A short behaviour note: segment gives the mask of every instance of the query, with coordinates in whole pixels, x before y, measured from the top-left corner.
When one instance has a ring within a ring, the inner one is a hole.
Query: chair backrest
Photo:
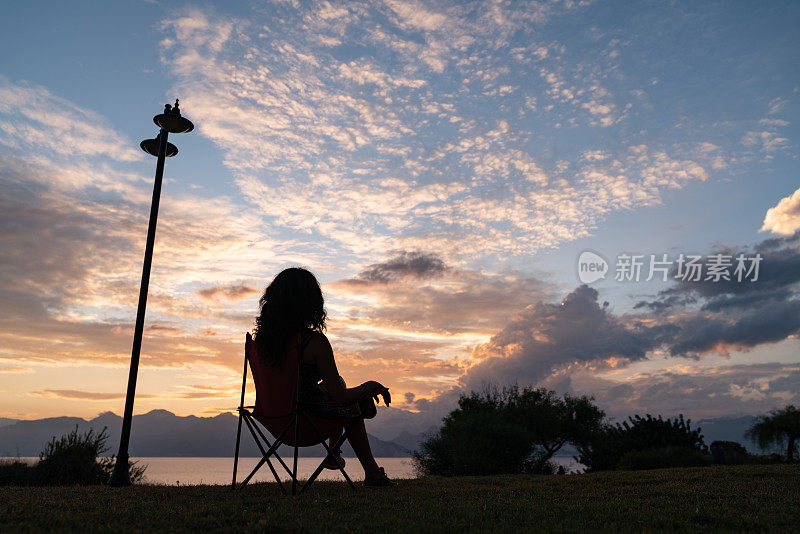
[[[249,332],[246,341],[246,353],[256,389],[255,413],[263,416],[272,417],[290,416],[295,409],[298,397],[298,375],[300,335],[290,338],[287,343],[285,360],[278,366],[271,366],[259,355],[258,348]]]
[[[274,437],[278,437],[294,419],[298,404],[298,387],[300,356],[300,334],[291,338],[287,343],[287,350],[285,359],[280,366],[271,366],[259,357],[258,349],[249,332],[246,338],[246,355],[252,374],[256,390],[256,401],[253,415]],[[308,446],[317,444],[326,439],[337,434],[351,418],[337,419],[322,418],[309,414],[305,414],[297,420],[296,428],[283,435],[282,442],[288,445]]]

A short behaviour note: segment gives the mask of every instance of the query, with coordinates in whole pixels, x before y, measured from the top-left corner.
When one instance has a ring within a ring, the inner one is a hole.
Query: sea
[[[232,483],[233,458],[217,457],[149,457],[145,458],[131,458],[132,462],[146,466],[144,483],[163,485],[224,485]],[[376,458],[377,462],[391,479],[404,479],[415,478],[417,474],[410,458]],[[298,458],[299,478],[306,478],[311,475],[323,458]],[[345,458],[345,469],[353,481],[364,480],[364,473],[357,458]],[[239,458],[237,480],[242,481],[258,463],[259,458]],[[563,465],[568,473],[580,472],[583,466],[570,457],[557,457],[552,460],[559,465]],[[265,464],[250,481],[270,481],[274,480],[269,468]],[[322,470],[318,480],[343,480],[340,471]],[[22,460],[34,464],[39,458],[22,458],[0,458],[0,461]],[[289,479],[282,467],[273,461],[279,475],[283,472],[283,480]],[[291,457],[284,459],[291,468]]]

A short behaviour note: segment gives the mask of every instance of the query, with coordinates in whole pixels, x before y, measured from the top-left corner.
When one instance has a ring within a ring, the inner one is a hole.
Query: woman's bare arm
[[[391,399],[388,389],[376,381],[369,381],[355,387],[349,388],[342,387],[331,346],[325,334],[316,333],[310,341],[305,349],[310,357],[314,360],[321,375],[326,388],[334,401],[344,403],[356,402],[369,397],[373,397],[378,401],[378,395],[382,396],[387,406],[391,403]]]

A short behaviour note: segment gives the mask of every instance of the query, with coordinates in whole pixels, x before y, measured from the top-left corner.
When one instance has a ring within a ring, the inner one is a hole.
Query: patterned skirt
[[[332,419],[350,418],[359,415],[359,411],[353,406],[336,406],[312,404],[315,403],[323,403],[334,402],[324,384],[314,373],[308,372],[303,372],[306,367],[305,363],[301,368],[300,387],[299,397],[301,403],[311,403],[308,407],[308,412],[318,417]],[[345,382],[340,375],[339,379],[343,387],[346,387]]]

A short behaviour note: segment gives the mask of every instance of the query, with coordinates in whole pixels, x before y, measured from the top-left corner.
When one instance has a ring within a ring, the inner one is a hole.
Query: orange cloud
[[[207,288],[201,289],[196,292],[202,299],[211,300],[220,297],[230,300],[238,300],[260,291],[256,287],[247,286],[243,283],[236,285],[228,285],[214,286]]]
[[[31,392],[34,395],[50,398],[56,398],[73,400],[96,401],[115,400],[124,399],[125,395],[121,393],[114,393],[92,392],[77,390],[61,390],[48,389],[44,390]],[[141,394],[137,394],[136,398],[152,398],[156,395]]]

